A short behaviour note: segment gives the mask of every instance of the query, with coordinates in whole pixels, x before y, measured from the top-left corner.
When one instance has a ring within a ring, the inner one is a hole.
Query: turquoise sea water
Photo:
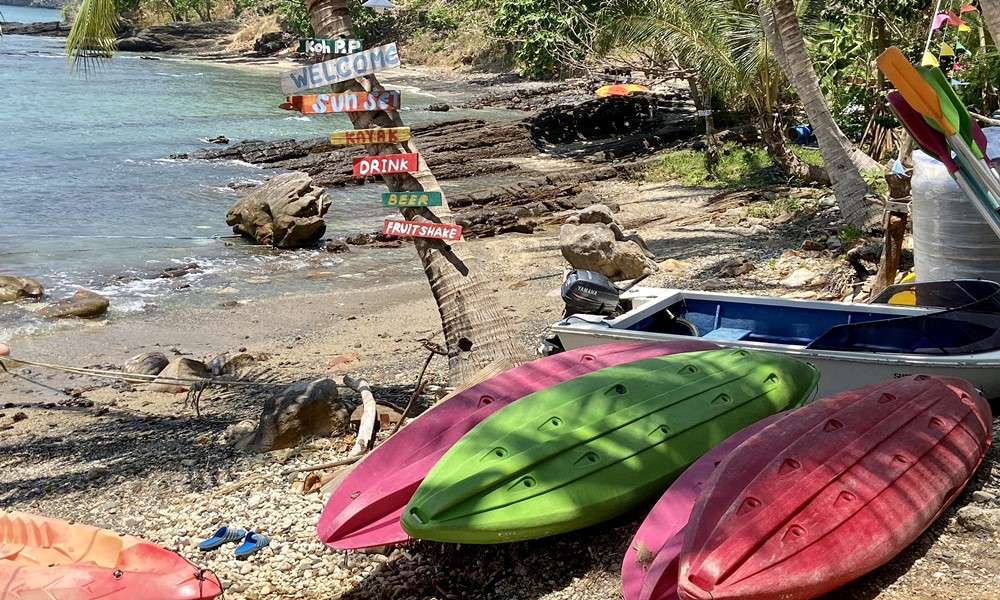
[[[167,156],[213,146],[199,139],[222,135],[234,142],[246,139],[316,138],[351,125],[343,115],[310,118],[276,108],[283,99],[278,73],[178,59],[148,60],[121,52],[100,72],[87,78],[69,71],[60,38],[5,35],[0,40],[0,274],[22,274],[42,282],[52,300],[66,296],[82,286],[112,297],[112,316],[220,302],[219,289],[232,293],[225,300],[348,284],[357,273],[374,280],[421,268],[412,248],[372,251],[361,249],[342,255],[310,251],[279,252],[217,237],[233,234],[224,217],[239,194],[226,186],[232,182],[258,182],[277,173],[240,162],[172,161]],[[334,205],[327,217],[328,236],[378,230],[384,218],[395,213],[379,206],[379,193],[386,188],[382,184],[329,191]],[[32,333],[46,327],[21,306],[0,304],[0,341]],[[440,114],[419,110],[441,99],[399,85],[403,92],[404,120],[409,125],[431,120]],[[58,11],[0,5],[5,21],[59,21]],[[196,261],[202,270],[180,280],[154,277],[164,268]],[[328,274],[321,277],[305,277],[318,271]]]

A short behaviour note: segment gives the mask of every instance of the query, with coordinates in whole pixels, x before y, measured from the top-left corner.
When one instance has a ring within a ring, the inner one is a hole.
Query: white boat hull
[[[703,336],[704,338],[725,347],[738,347],[778,352],[812,364],[821,374],[816,398],[822,397],[870,383],[917,374],[959,377],[971,382],[989,399],[1000,398],[1000,351],[991,351],[974,354],[929,355],[908,353],[839,351],[808,348],[804,346]],[[680,290],[657,290],[650,288],[637,288],[632,299],[647,303],[617,318],[605,318],[595,315],[575,315],[552,326],[551,330],[558,338],[559,344],[567,350],[599,344],[641,340],[660,341],[692,339],[690,335],[653,332],[628,329],[630,325],[669,304],[672,294],[680,294]],[[754,299],[768,304],[813,303],[817,301],[798,301],[774,298]],[[923,309],[899,306],[899,315],[912,314]],[[848,310],[851,306],[835,303],[823,303]],[[690,296],[708,294],[683,292]]]

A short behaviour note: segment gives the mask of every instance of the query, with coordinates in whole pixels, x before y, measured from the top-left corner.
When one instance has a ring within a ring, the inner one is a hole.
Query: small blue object
[[[221,526],[212,536],[198,544],[199,550],[206,551],[214,549],[225,543],[241,540],[247,534],[246,530],[239,528],[231,528],[227,526]]]
[[[243,541],[234,551],[236,558],[244,558],[256,552],[269,544],[269,539],[267,535],[257,533],[253,531],[248,531]]]
[[[894,162],[891,171],[895,174],[902,176],[906,176],[907,174],[906,170],[903,166],[898,157]]]

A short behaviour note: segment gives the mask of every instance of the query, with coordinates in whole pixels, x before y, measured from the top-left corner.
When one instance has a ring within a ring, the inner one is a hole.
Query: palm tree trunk
[[[499,304],[492,299],[475,260],[464,240],[452,241],[415,238],[415,245],[440,313],[449,360],[450,379],[453,385],[459,385],[484,367],[498,359],[508,359],[512,367],[528,358],[526,350],[513,333],[509,318],[501,314]],[[352,36],[352,24],[346,0],[304,0],[312,28],[318,37]],[[441,191],[437,182],[421,156],[418,172],[382,175],[390,191]],[[397,111],[347,112],[355,129],[374,127],[398,127],[404,125]],[[443,200],[441,207],[405,208],[401,210],[406,220],[423,220],[446,223],[455,223],[447,202]],[[333,85],[334,92],[384,90],[373,74]],[[394,145],[379,145],[377,152],[383,154],[418,151],[416,144],[412,140]]]
[[[987,26],[995,45],[1000,47],[1000,0],[980,0],[980,9]]]
[[[867,231],[881,227],[883,202],[872,193],[859,171],[874,168],[881,169],[880,165],[851,144],[832,118],[819,86],[819,82],[805,47],[793,0],[772,0],[771,4],[762,1],[758,9],[769,46],[778,50],[774,53],[803,104],[816,138],[845,222]]]
[[[763,114],[758,121],[762,140],[769,156],[785,176],[810,183],[817,183],[823,185],[830,185],[830,179],[827,172],[824,168],[807,163],[793,153],[788,146],[778,117],[772,114]]]

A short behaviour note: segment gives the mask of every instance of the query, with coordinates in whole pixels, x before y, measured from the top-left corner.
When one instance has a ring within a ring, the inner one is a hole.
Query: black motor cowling
[[[620,299],[620,291],[610,279],[596,272],[587,270],[572,270],[567,275],[561,289],[561,295],[565,304],[565,316],[578,313],[593,314],[610,316],[619,309]]]

